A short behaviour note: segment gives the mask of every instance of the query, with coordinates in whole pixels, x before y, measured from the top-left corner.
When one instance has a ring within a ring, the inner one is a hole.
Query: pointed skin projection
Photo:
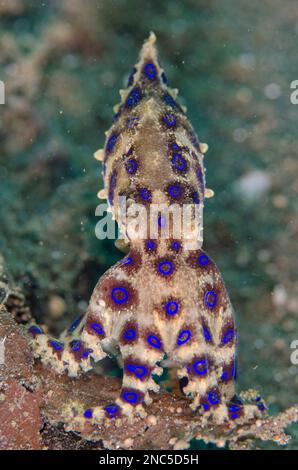
[[[179,207],[190,206],[192,221],[197,208],[201,214],[205,198],[213,195],[212,190],[205,189],[205,174],[202,154],[208,150],[207,144],[200,143],[182,107],[176,99],[177,91],[169,88],[165,74],[159,63],[155,46],[155,36],[152,32],[141,50],[140,57],[129,78],[127,89],[120,91],[121,103],[117,106],[112,126],[108,132],[104,149],[97,151],[95,157],[102,162],[104,189],[100,191],[99,197],[106,198],[113,216],[119,222],[123,236],[118,242],[129,250],[125,258],[107,271],[96,285],[86,315],[73,323],[60,341],[48,337],[36,326],[31,326],[30,331],[36,356],[59,372],[67,371],[70,376],[76,376],[80,370],[85,371],[91,369],[91,360],[100,361],[115,344],[119,346],[123,368],[123,379],[121,391],[116,401],[105,408],[99,407],[85,410],[84,414],[68,415],[68,424],[73,419],[100,424],[105,420],[145,415],[145,406],[150,404],[149,391],[158,392],[159,388],[151,376],[162,374],[162,362],[165,354],[174,365],[184,393],[191,401],[191,409],[209,418],[215,416],[218,422],[260,414],[260,405],[243,405],[234,393],[235,368],[236,328],[231,304],[220,273],[212,260],[202,249],[202,216],[193,231],[185,229],[177,239],[174,227],[174,216],[163,219],[163,211],[156,214],[158,230],[156,239],[147,233],[145,237],[133,237],[130,230],[136,216],[130,212],[135,203],[145,210],[147,228],[151,205],[161,205],[167,209],[173,204]],[[119,221],[120,198],[126,200],[125,221]],[[168,230],[166,237],[162,236],[164,229]]]

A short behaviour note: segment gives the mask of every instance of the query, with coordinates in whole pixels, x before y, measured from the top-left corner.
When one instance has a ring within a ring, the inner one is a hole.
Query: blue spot
[[[153,240],[149,240],[146,242],[146,246],[149,251],[151,251],[155,249],[156,247],[155,242]]]
[[[127,367],[128,370],[132,372],[136,375],[136,377],[140,378],[144,377],[147,373],[147,369],[145,366],[132,364],[128,364]]]
[[[133,84],[134,78],[134,76],[136,72],[136,68],[134,67],[131,73],[128,78],[127,87],[129,87]]]
[[[123,260],[122,265],[129,265],[133,263],[133,261],[132,257],[127,257]]]
[[[170,301],[166,303],[166,311],[168,315],[174,315],[178,312],[179,308],[179,304],[175,301]]]
[[[92,417],[92,410],[90,409],[86,409],[84,413],[84,417],[88,419],[91,419]]]
[[[71,347],[71,350],[74,351],[78,351],[80,349],[81,345],[81,344],[80,340],[75,340],[70,343]]]
[[[160,339],[156,336],[152,335],[149,335],[147,338],[147,342],[152,346],[155,348],[160,349],[161,347],[161,343]]]
[[[128,96],[126,100],[126,106],[130,108],[131,108],[134,106],[141,100],[142,96],[141,89],[138,87],[136,87],[132,89]]]
[[[228,408],[231,413],[234,413],[240,410],[242,408],[238,405],[234,404],[229,404]]]
[[[209,263],[209,259],[207,255],[203,254],[199,256],[198,259],[198,263],[201,265],[207,265]]]
[[[174,114],[170,113],[167,113],[163,116],[163,120],[168,127],[174,127],[176,124],[176,118]]]
[[[228,372],[226,371],[224,371],[221,376],[221,380],[224,381],[228,379]]]
[[[109,153],[111,153],[117,141],[118,137],[118,135],[116,134],[112,134],[109,138],[106,145],[107,151]]]
[[[260,401],[261,400],[261,396],[257,396],[255,399],[255,401]]]
[[[182,172],[186,170],[187,168],[187,164],[185,159],[179,153],[175,153],[172,157],[172,164],[175,169]]]
[[[207,411],[211,408],[210,407],[207,403],[203,403],[203,408],[206,412]]]
[[[197,191],[194,191],[192,195],[193,202],[196,204],[199,204],[200,202],[199,195]]]
[[[142,199],[146,201],[150,200],[151,196],[151,191],[146,188],[141,188],[139,192],[140,195]]]
[[[123,334],[125,340],[130,341],[134,340],[136,337],[136,333],[135,329],[131,328],[131,329],[126,330],[124,334],[124,336]]]
[[[211,334],[209,330],[206,326],[203,326],[203,333],[204,337],[207,342],[211,342],[212,340]]]
[[[102,335],[103,334],[103,330],[102,326],[98,323],[94,323],[90,325],[90,328],[95,331],[98,335]]]
[[[239,418],[239,415],[237,413],[233,413],[231,416],[231,420],[232,418],[233,420]]]
[[[129,403],[131,403],[133,404],[137,402],[139,397],[138,398],[138,394],[135,392],[128,391],[123,393],[123,399]]]
[[[63,349],[63,344],[57,341],[53,340],[51,341],[50,342],[51,346],[57,351],[59,351]]]
[[[264,404],[263,403],[259,403],[258,405],[257,403],[257,406],[260,411],[264,411],[266,408]]]
[[[235,330],[232,329],[228,330],[225,334],[222,339],[222,343],[225,344],[231,341],[234,337],[234,331]]]
[[[157,73],[155,65],[152,63],[147,63],[144,69],[145,75],[150,79],[154,79],[156,77]]]
[[[137,170],[138,166],[136,160],[132,158],[128,160],[125,165],[126,169],[126,171],[130,174],[135,174]]]
[[[162,80],[165,85],[169,84],[168,83],[168,80],[164,72],[162,72],[161,77]]]
[[[170,275],[173,271],[173,264],[169,261],[163,261],[159,263],[158,267],[159,273],[165,276],[166,276]]]
[[[215,405],[219,403],[220,403],[219,397],[218,397],[217,393],[213,392],[209,392],[208,395],[208,400],[210,404]]]
[[[158,217],[158,226],[161,228],[165,228],[166,224],[166,219],[165,215],[161,214],[159,214]]]
[[[28,331],[30,331],[28,332],[36,335],[43,334],[43,333],[42,329],[34,325],[32,325],[29,329]]]
[[[110,178],[109,189],[109,193],[108,197],[109,201],[112,205],[113,202],[114,196],[114,191],[116,186],[117,180],[117,171],[114,169],[111,174]]]
[[[182,189],[180,185],[178,184],[173,184],[168,187],[168,193],[172,198],[176,199],[180,197],[182,193]]]
[[[72,322],[67,331],[69,333],[73,332],[78,326],[81,323],[82,315],[78,317]]]
[[[165,103],[173,108],[177,108],[177,104],[173,97],[168,93],[166,93],[163,98],[163,99]]]
[[[89,348],[88,349],[84,351],[83,356],[84,358],[88,358],[89,356],[93,351],[93,349]]]
[[[181,148],[176,142],[172,142],[170,146],[172,150],[177,151],[181,150]]]
[[[214,308],[216,304],[217,300],[217,296],[215,292],[213,291],[209,291],[205,294],[204,298],[205,304],[210,308]]]
[[[172,249],[176,251],[179,251],[181,247],[181,244],[179,242],[175,241],[174,241],[171,246],[172,246]]]
[[[119,408],[117,407],[119,406],[112,404],[114,405],[109,405],[105,407],[105,410],[107,413],[112,415],[117,413]]]
[[[208,371],[208,366],[206,360],[197,360],[193,365],[194,372],[198,375],[205,375]]]
[[[177,341],[177,345],[182,345],[189,341],[191,337],[191,332],[188,330],[184,330],[179,333]]]
[[[116,287],[112,289],[112,291],[111,296],[113,301],[116,303],[121,304],[127,301],[129,297],[129,295],[126,289],[122,287]],[[120,297],[119,299],[119,295],[120,293]]]

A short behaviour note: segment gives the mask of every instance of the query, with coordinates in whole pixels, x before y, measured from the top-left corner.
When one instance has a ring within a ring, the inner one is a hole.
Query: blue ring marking
[[[142,199],[146,201],[150,200],[151,196],[151,191],[146,188],[141,188],[139,191],[139,193]]]
[[[175,301],[168,301],[166,304],[166,313],[169,315],[174,315],[178,312],[179,308],[179,304]]]
[[[117,413],[119,408],[118,407],[117,405],[109,405],[105,407],[105,411],[110,414],[115,414]]]
[[[29,333],[37,334],[35,335],[43,334],[43,333],[42,329],[34,325],[33,325],[28,329]]]
[[[168,83],[168,80],[164,72],[162,72],[161,77],[162,80],[165,85],[169,84]]]
[[[187,168],[187,164],[185,159],[178,153],[174,153],[172,157],[172,164],[175,169],[179,171],[185,171]]]
[[[128,364],[127,367],[128,370],[132,372],[136,375],[136,377],[140,378],[144,377],[147,373],[147,369],[145,366],[132,364]]]
[[[212,308],[214,308],[216,306],[217,300],[217,296],[215,292],[213,291],[207,291],[204,297],[204,301],[207,307]],[[209,297],[211,296],[212,297],[212,301],[210,301]]]
[[[225,344],[233,340],[234,336],[234,331],[235,330],[232,329],[228,330],[225,334],[222,339],[222,343]]]
[[[176,124],[176,118],[174,114],[170,113],[167,113],[163,116],[163,120],[168,127],[174,127]]]
[[[133,261],[132,257],[127,257],[123,260],[122,265],[129,265],[133,263]]]
[[[141,99],[142,95],[141,94],[141,89],[138,87],[136,87],[132,89],[128,96],[126,100],[126,106],[130,108],[131,108],[137,104]]]
[[[212,341],[212,337],[210,332],[208,328],[205,326],[203,326],[203,333],[204,337],[207,342],[211,342]]]
[[[81,322],[82,318],[82,315],[81,315],[78,317],[72,322],[67,331],[69,333],[73,332]]]
[[[51,346],[53,346],[53,348],[57,351],[59,351],[63,349],[63,344],[57,341],[53,340],[51,341],[50,342]]]
[[[173,108],[177,108],[177,104],[173,97],[168,93],[166,93],[163,98],[163,100],[165,103]]]
[[[189,341],[191,337],[191,332],[188,330],[184,330],[180,332],[177,339],[177,345],[182,345]]]
[[[116,287],[112,289],[112,293],[111,294],[112,300],[116,303],[120,304],[124,303],[128,300],[129,296],[129,295],[126,289],[122,287]],[[124,296],[123,298],[119,299],[116,298],[117,292],[120,292],[125,295]]]
[[[79,340],[75,340],[70,343],[71,347],[71,350],[74,351],[78,351],[80,349],[81,345],[81,341]]]
[[[132,158],[128,160],[125,165],[127,173],[131,174],[135,174],[137,170],[138,166],[136,160]]]
[[[138,401],[139,397],[137,393],[136,392],[128,391],[126,392],[124,392],[122,396],[123,396],[123,399],[129,403],[136,403]]]
[[[84,417],[88,419],[91,419],[92,417],[92,410],[90,409],[86,409],[84,413]]]
[[[208,400],[210,404],[215,405],[219,403],[220,403],[219,397],[218,396],[216,392],[209,392],[208,395]]]
[[[207,265],[209,263],[209,259],[207,255],[203,254],[199,256],[198,259],[198,263],[201,265]]]
[[[153,240],[149,240],[146,242],[146,246],[148,250],[154,250],[155,248],[155,242]]]
[[[171,274],[173,271],[173,264],[169,261],[163,261],[158,264],[158,269],[160,273],[161,274],[167,276]]]
[[[176,184],[173,184],[168,187],[168,194],[172,197],[176,199],[180,197],[182,194],[182,189],[180,185]]]
[[[146,76],[150,79],[154,79],[156,77],[157,73],[157,71],[155,65],[152,63],[147,63],[144,69],[144,72]]]
[[[134,340],[136,337],[136,333],[135,329],[132,328],[125,331],[123,335],[125,340],[130,341]]]
[[[147,342],[152,346],[158,349],[162,348],[161,347],[161,342],[159,338],[157,336],[153,335],[149,335],[147,338]]]
[[[98,335],[102,335],[103,334],[103,330],[102,326],[98,323],[94,323],[90,325],[90,328],[95,331]]]
[[[193,202],[196,204],[199,204],[200,202],[200,200],[199,195],[197,191],[194,191],[192,195]]]
[[[177,251],[181,248],[181,244],[179,242],[175,241],[174,241],[171,246],[173,250]]]
[[[199,360],[194,363],[193,364],[193,368],[194,372],[198,375],[205,375],[208,371],[208,366],[206,360]],[[204,366],[204,368],[202,369],[199,368],[202,366]]]
[[[106,146],[108,153],[111,153],[117,141],[118,137],[118,135],[116,134],[112,134],[108,139]]]

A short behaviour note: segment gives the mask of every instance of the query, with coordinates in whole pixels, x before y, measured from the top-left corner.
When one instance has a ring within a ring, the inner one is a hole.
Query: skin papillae
[[[202,216],[194,231],[184,229],[177,239],[174,227],[174,216],[169,216],[164,224],[163,211],[156,213],[158,225],[157,238],[151,238],[151,233],[142,236],[132,236],[130,229],[136,219],[132,209],[136,203],[148,217],[144,223],[147,228],[151,206],[160,204],[163,208],[190,206],[192,218],[197,208],[201,214],[205,198],[212,195],[212,191],[205,188],[205,176],[203,155],[208,146],[200,142],[185,114],[186,110],[176,101],[177,91],[169,88],[165,74],[159,63],[155,43],[156,37],[152,32],[141,50],[139,60],[129,77],[127,89],[120,91],[121,103],[116,107],[112,127],[108,132],[104,149],[97,151],[95,157],[101,161],[105,189],[99,192],[100,197],[106,198],[114,218],[119,221],[120,197],[126,201],[125,221],[120,224],[123,235],[121,242],[128,248],[126,257],[106,272],[96,284],[86,315],[76,320],[59,340],[51,338],[34,324],[29,328],[36,357],[59,373],[65,372],[74,377],[79,373],[91,369],[94,361],[99,361],[112,351],[118,351],[123,369],[122,387],[118,399],[110,405],[86,410],[82,413],[71,411],[78,419],[100,424],[106,420],[145,415],[151,400],[149,391],[158,392],[159,386],[152,377],[162,373],[164,361],[177,372],[177,378],[194,411],[218,422],[246,419],[260,414],[264,407],[259,398],[255,404],[244,405],[234,392],[235,372],[236,328],[232,307],[220,273],[214,262],[202,249]],[[167,224],[167,237],[163,232]]]

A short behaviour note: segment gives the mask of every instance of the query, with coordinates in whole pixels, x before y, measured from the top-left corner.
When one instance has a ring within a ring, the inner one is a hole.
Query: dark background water
[[[104,133],[110,126],[114,106],[119,100],[118,90],[124,86],[142,43],[152,29],[157,35],[161,61],[172,86],[179,88],[181,100],[201,140],[210,144],[206,158],[207,186],[215,190],[215,197],[207,202],[204,214],[204,247],[216,261],[222,272],[236,310],[239,329],[239,389],[256,387],[266,399],[272,413],[288,407],[298,399],[298,367],[290,362],[291,342],[298,338],[297,219],[298,166],[297,153],[298,105],[291,103],[291,82],[298,79],[297,56],[298,4],[290,0],[211,1],[204,0],[138,1],[56,0],[49,1],[1,0],[0,5],[0,78],[6,84],[6,104],[0,106],[0,251],[15,280],[23,287],[33,312],[39,322],[47,323],[54,333],[59,332],[71,319],[84,310],[98,276],[122,256],[111,241],[97,241],[94,231],[97,220],[94,214],[98,201],[96,194],[102,186],[99,164],[92,158],[93,152],[104,145]],[[294,438],[288,447],[298,448],[298,429],[292,426],[290,430]]]

